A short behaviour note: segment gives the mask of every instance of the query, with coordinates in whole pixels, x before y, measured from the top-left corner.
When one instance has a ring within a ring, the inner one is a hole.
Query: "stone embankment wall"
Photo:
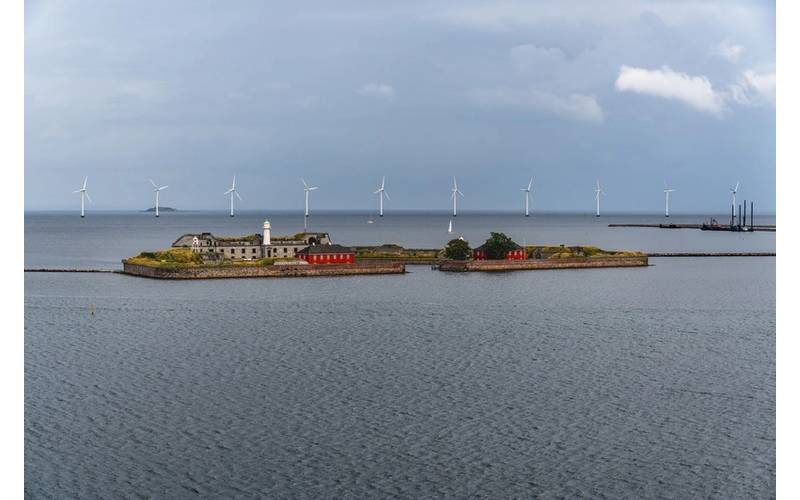
[[[502,271],[525,270],[553,269],[587,268],[632,267],[648,266],[648,256],[640,256],[638,257],[581,258],[557,259],[498,260],[470,261],[456,261],[452,260],[442,261],[439,266],[439,270],[454,272],[483,271]]]
[[[280,277],[306,277],[384,274],[400,274],[405,273],[405,266],[400,263],[384,263],[307,265],[245,266],[215,267],[183,268],[157,268],[132,264],[123,261],[123,273],[137,276],[160,279],[212,279],[235,278]]]

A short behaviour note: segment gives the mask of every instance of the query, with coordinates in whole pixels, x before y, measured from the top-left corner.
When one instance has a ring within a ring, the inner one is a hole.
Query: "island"
[[[273,277],[305,277],[392,274],[405,274],[404,263],[392,261],[356,261],[355,249],[333,243],[328,233],[314,232],[303,232],[288,236],[272,237],[270,221],[264,221],[261,233],[230,237],[214,235],[208,232],[184,234],[178,237],[169,249],[144,252],[122,261],[124,274],[159,279],[195,279]]]
[[[457,272],[482,271],[487,272],[525,270],[606,268],[617,267],[641,267],[650,265],[646,253],[635,251],[613,251],[603,250],[593,246],[533,245],[520,246],[503,233],[492,232],[487,240],[473,250],[463,238],[450,240],[444,250],[444,259],[439,262],[437,268],[442,271]]]
[[[172,207],[160,206],[158,208],[159,213],[160,212],[176,212],[179,210],[177,209]],[[150,213],[155,212],[157,208],[153,207],[144,210],[141,212]]]

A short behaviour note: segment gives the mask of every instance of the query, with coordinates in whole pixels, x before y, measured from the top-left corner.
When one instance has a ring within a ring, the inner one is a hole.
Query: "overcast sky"
[[[347,2],[85,1],[25,1],[25,209],[60,209],[80,206],[74,191],[87,175],[94,209],[141,209],[153,204],[149,178],[171,187],[162,193],[162,204],[185,209],[227,209],[223,194],[236,174],[245,209],[302,209],[302,178],[321,188],[313,193],[312,205],[321,209],[364,209],[378,205],[374,191],[384,174],[391,199],[385,209],[448,209],[452,176],[457,175],[465,209],[518,209],[524,203],[520,189],[534,176],[535,209],[593,211],[595,179],[599,178],[607,195],[603,203],[608,211],[662,211],[664,181],[677,190],[671,197],[671,211],[718,211],[725,214],[730,201],[729,187],[740,181],[740,198],[753,199],[762,211],[775,211],[775,10],[773,2],[642,1],[566,2]]]

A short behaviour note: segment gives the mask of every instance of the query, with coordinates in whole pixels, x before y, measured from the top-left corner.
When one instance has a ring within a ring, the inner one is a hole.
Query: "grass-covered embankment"
[[[143,252],[136,256],[125,260],[130,264],[156,268],[169,269],[234,267],[259,267],[270,266],[279,261],[294,261],[297,259],[283,258],[266,258],[251,261],[239,260],[221,259],[217,261],[203,261],[199,253],[194,252],[188,248],[171,248],[167,250],[151,252]]]

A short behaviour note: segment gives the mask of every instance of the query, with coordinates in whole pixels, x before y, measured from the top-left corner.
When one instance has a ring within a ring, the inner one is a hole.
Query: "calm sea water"
[[[775,495],[775,258],[661,259],[648,268],[452,274],[412,265],[407,275],[332,278],[166,282],[108,274],[25,273],[25,485],[31,498],[341,497],[419,497],[768,498]],[[167,247],[179,233],[204,230],[227,234],[258,231],[264,215],[167,214],[160,218],[117,214],[79,218],[60,214],[27,214],[26,219],[26,267],[117,267],[119,259],[142,250]],[[468,214],[454,221],[459,233],[478,243],[491,228],[536,243],[589,243],[610,249],[774,251],[775,233],[749,235],[604,227],[612,218],[555,216],[525,219],[517,216]],[[395,242],[411,246],[437,246],[447,240],[447,216],[411,214],[366,223],[366,215],[328,214],[314,218],[312,229],[327,230],[341,244]],[[269,216],[276,234],[291,233],[301,227],[294,215]],[[655,217],[619,216],[616,220],[652,222]]]

